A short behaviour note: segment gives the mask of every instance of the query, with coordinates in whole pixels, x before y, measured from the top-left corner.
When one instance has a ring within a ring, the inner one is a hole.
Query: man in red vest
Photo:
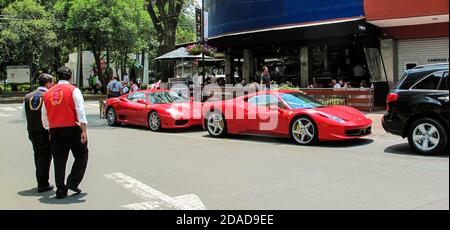
[[[66,197],[69,189],[77,194],[82,193],[78,187],[84,176],[88,161],[87,132],[87,121],[84,106],[84,100],[81,91],[70,83],[72,76],[72,72],[68,67],[63,67],[58,70],[57,75],[59,82],[44,95],[44,103],[42,109],[42,122],[44,127],[50,131],[51,149],[54,161],[55,177],[55,183],[57,188],[56,195],[56,199],[62,199]],[[71,151],[75,159],[71,172],[67,179],[67,186],[65,182],[65,175],[66,167],[69,151]]]

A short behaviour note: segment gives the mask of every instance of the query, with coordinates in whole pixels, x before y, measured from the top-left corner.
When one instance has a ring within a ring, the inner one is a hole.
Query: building
[[[312,84],[322,87],[329,87],[332,79],[343,80],[350,83],[355,88],[359,88],[362,82],[371,82],[375,84],[376,105],[383,105],[389,88],[396,81],[403,70],[424,63],[448,60],[448,1],[434,0],[429,1],[411,0],[264,0],[247,1],[236,0],[209,0],[207,5],[209,13],[209,43],[226,53],[226,71],[228,83],[233,83],[232,73],[237,70],[242,78],[249,80],[258,77],[263,66],[268,66],[274,79],[280,82],[289,81],[301,87],[305,88]],[[398,18],[418,17],[418,20],[413,19],[398,23]],[[427,24],[420,20],[423,17],[433,19]],[[408,56],[423,56],[415,60],[407,60]],[[434,48],[430,49],[428,42],[434,43]],[[414,52],[411,47],[416,47],[421,52]],[[410,33],[410,30],[417,30],[421,32]],[[436,47],[440,53],[435,52]]]
[[[443,0],[365,0],[365,6],[366,18],[369,23],[381,28],[381,48],[387,72],[390,79],[393,83],[397,82],[405,70],[421,65],[448,62],[449,58],[449,0]]]

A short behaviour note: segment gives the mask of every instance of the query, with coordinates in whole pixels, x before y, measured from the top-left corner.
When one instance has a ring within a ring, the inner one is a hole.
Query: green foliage
[[[34,60],[39,60],[41,63],[47,61],[48,51],[55,47],[57,38],[53,28],[54,21],[51,16],[44,7],[40,5],[34,0],[17,0],[6,7],[2,12],[12,19],[8,21],[0,33],[0,47],[2,50],[3,59],[12,59],[16,61],[21,61],[30,64],[34,62]]]

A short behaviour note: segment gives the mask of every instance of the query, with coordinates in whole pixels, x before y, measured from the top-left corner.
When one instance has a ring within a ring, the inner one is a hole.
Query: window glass
[[[275,105],[279,105],[279,101],[277,96],[271,95],[266,94],[264,95],[260,95],[252,97],[248,99],[248,103],[260,106],[266,106]]]
[[[136,102],[135,103],[139,100],[147,101],[146,95],[144,93],[136,92],[138,93],[130,94],[127,98],[128,100],[132,102]]]
[[[309,109],[321,107],[323,106],[322,104],[315,101],[307,96],[300,93],[286,93],[281,96],[282,99],[293,109]]]
[[[448,85],[448,73],[447,71],[444,75],[444,77],[443,77],[439,87],[439,90],[449,90]]]
[[[153,104],[162,104],[181,103],[186,103],[190,101],[191,100],[187,98],[183,95],[181,95],[173,91],[169,91],[171,92],[163,92],[149,93],[150,103]]]
[[[428,90],[436,90],[438,87],[443,75],[443,72],[437,72],[429,76],[422,80],[413,87],[413,89]]]

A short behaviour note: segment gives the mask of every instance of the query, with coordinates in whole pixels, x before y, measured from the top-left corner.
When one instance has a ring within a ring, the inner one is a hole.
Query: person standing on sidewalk
[[[42,121],[45,128],[50,130],[51,149],[54,160],[55,180],[57,189],[56,194],[56,199],[62,199],[66,197],[69,189],[79,195],[82,191],[78,188],[83,178],[87,167],[88,159],[88,154],[87,121],[84,106],[84,100],[81,91],[77,88],[69,83],[72,78],[72,72],[68,67],[63,67],[58,70],[57,76],[59,80],[58,84],[49,90],[44,97],[44,104],[42,110]],[[75,159],[71,172],[67,179],[67,185],[65,182],[65,174],[67,161],[69,154],[71,150]]]
[[[123,92],[123,88],[122,84],[118,81],[118,77],[117,76],[113,76],[112,80],[107,86],[107,94],[108,98],[116,98],[121,96]]]
[[[270,90],[271,86],[271,78],[270,74],[269,69],[266,65],[263,69],[263,72],[261,76],[261,85],[265,86],[266,90]]]
[[[53,190],[54,186],[50,185],[49,178],[50,167],[52,158],[50,148],[49,132],[43,127],[41,116],[41,112],[44,99],[44,95],[53,85],[53,76],[46,74],[41,74],[38,79],[39,86],[37,90],[25,96],[23,108],[23,114],[26,119],[27,123],[28,137],[32,144],[34,152],[34,161],[36,169],[36,176],[38,188],[37,192],[42,193]]]

